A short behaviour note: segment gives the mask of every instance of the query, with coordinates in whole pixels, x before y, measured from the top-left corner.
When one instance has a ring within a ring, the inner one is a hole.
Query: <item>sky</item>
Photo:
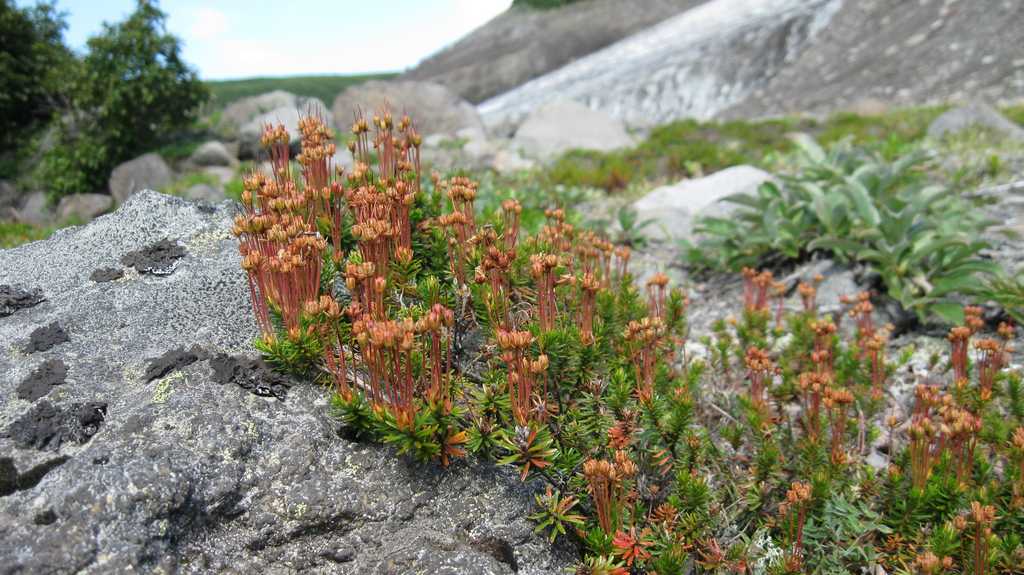
[[[158,6],[168,15],[167,28],[183,41],[183,58],[197,69],[201,77],[208,80],[268,76],[359,73],[404,70],[458,39],[508,8],[512,0],[226,0],[162,0]],[[118,22],[133,10],[136,0],[57,0],[58,9],[67,14],[66,42],[74,49],[83,50],[88,38],[100,31],[102,22]],[[33,0],[18,0],[19,6],[32,5]]]

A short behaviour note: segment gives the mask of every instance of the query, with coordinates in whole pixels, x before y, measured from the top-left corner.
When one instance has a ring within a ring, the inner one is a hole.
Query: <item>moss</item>
[[[33,241],[45,239],[49,237],[59,226],[37,226],[25,223],[9,222],[0,222],[0,248],[9,248]]]

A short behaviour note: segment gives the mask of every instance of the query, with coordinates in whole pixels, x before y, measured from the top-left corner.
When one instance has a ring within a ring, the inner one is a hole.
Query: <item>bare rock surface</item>
[[[1004,137],[1019,141],[1024,143],[1024,128],[1016,124],[988,105],[980,102],[976,102],[957,107],[942,114],[929,125],[927,132],[928,136],[938,138],[972,129],[983,129],[992,131]]]
[[[151,152],[123,163],[114,168],[109,179],[109,190],[115,201],[119,204],[123,204],[128,197],[137,192],[146,189],[160,189],[171,183],[173,176],[171,169],[159,154]]]
[[[227,233],[236,209],[228,202],[211,207],[145,190],[131,197],[121,208],[82,227],[62,229],[49,239],[0,252],[0,283],[10,314],[0,320],[0,573],[244,572],[533,574],[561,572],[571,561],[571,553],[551,548],[527,520],[529,492],[509,470],[457,463],[451,470],[416,465],[381,446],[348,441],[329,412],[325,391],[306,382],[292,382],[283,401],[276,394],[256,395],[254,376],[226,377],[255,357],[250,344],[256,333],[235,240]],[[125,254],[140,253],[167,240],[185,252],[167,275],[141,275],[131,268],[107,282],[89,280],[96,270],[116,270]],[[70,335],[69,341],[26,356],[27,333],[56,322]],[[43,384],[23,384],[35,375]]]
[[[416,128],[421,135],[454,132],[467,128],[483,130],[483,125],[475,108],[457,94],[441,84],[408,80],[380,81],[375,80],[348,87],[335,98],[332,108],[334,123],[342,128],[351,126],[356,112],[361,110],[368,118],[386,104],[390,108],[396,119],[407,113],[414,119]]]
[[[633,206],[641,220],[652,220],[652,224],[646,229],[651,237],[658,239],[693,239],[692,228],[698,218],[712,216],[720,217],[728,213],[730,205],[721,201],[728,196],[741,193],[754,193],[759,185],[772,179],[771,174],[751,166],[742,165],[727,168],[701,178],[685,179],[675,184],[657,188],[635,202]]]
[[[516,123],[555,94],[603,111],[632,125],[650,126],[685,117],[708,118],[742,101],[797,58],[829,21],[841,4],[841,0],[711,0],[486,101],[478,106],[488,127]]]
[[[530,114],[518,128],[512,141],[512,146],[523,151],[526,156],[541,160],[550,160],[571,149],[585,149],[605,151],[628,147],[634,143],[622,122],[600,111],[594,110],[572,100],[555,99],[539,107]]]
[[[996,103],[1024,97],[1024,44],[1012,39],[1019,38],[1024,27],[1024,6],[1013,0],[993,0],[981,2],[970,0],[843,0],[841,7],[828,24],[795,60],[729,112],[725,116],[756,116],[786,113],[829,112],[843,109],[864,99],[873,99],[893,106],[925,104],[979,98]]]
[[[57,207],[57,218],[62,221],[76,219],[84,221],[88,221],[110,210],[113,204],[112,196],[105,194],[76,194],[62,197]]]
[[[203,143],[192,153],[189,159],[194,165],[202,167],[213,166],[232,166],[237,165],[238,161],[225,144],[216,140],[212,140]]]
[[[571,62],[623,38],[706,1],[701,0],[587,0],[556,9],[538,10],[527,7],[513,7],[451,46],[428,58],[404,75],[406,79],[431,81],[441,83],[471,102],[478,103]]]

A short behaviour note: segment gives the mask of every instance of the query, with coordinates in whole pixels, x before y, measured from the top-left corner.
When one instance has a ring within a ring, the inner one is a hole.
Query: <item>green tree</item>
[[[25,136],[27,132],[44,124],[64,101],[63,88],[68,69],[73,63],[73,56],[63,42],[64,18],[51,3],[42,3],[33,7],[19,8],[10,0],[0,0],[0,74],[0,145],[5,150]]]
[[[111,169],[118,163],[155,147],[192,123],[200,105],[208,98],[208,90],[189,66],[180,58],[180,40],[166,31],[165,23],[166,15],[151,0],[139,0],[136,9],[124,22],[104,25],[103,32],[87,41],[88,50],[73,76],[71,90],[74,113],[70,120],[62,122],[60,144],[43,160],[44,183],[55,197],[78,192],[89,192],[102,188]]]

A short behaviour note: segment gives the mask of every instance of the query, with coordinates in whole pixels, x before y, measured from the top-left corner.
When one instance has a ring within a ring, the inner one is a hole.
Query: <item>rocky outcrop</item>
[[[328,117],[327,108],[323,102],[315,98],[299,98],[295,105],[281,106],[256,115],[240,127],[238,133],[239,157],[246,159],[256,157],[262,150],[261,139],[263,128],[267,125],[283,125],[289,133],[293,145],[297,145],[300,139],[299,126],[299,119],[305,115],[312,114]]]
[[[173,174],[170,168],[161,156],[156,153],[148,153],[118,165],[111,173],[108,184],[109,190],[117,204],[121,204],[131,195],[141,190],[148,189],[162,189],[173,181]]]
[[[744,100],[797,58],[827,24],[841,4],[841,0],[712,0],[480,104],[480,112],[489,127],[516,123],[530,111],[544,104],[552,97],[569,98],[622,119],[631,125],[653,125],[684,117],[708,118]]]
[[[688,9],[701,4],[707,0],[586,0],[555,9],[537,10],[522,6],[513,7],[451,46],[428,58],[404,75],[405,79],[437,82],[446,86],[471,102],[477,103],[504,92]]]
[[[275,90],[256,96],[242,98],[227,105],[221,113],[217,129],[218,133],[223,137],[230,140],[237,138],[239,129],[260,115],[281,108],[295,108],[300,104],[297,95],[281,90]]]
[[[511,471],[458,463],[449,470],[413,464],[384,447],[351,441],[331,416],[323,388],[277,376],[256,360],[250,344],[256,333],[235,240],[228,233],[235,211],[230,202],[211,207],[147,191],[132,196],[120,209],[83,227],[60,230],[51,239],[0,252],[0,306],[9,312],[0,325],[0,573],[228,572],[421,573],[539,574],[560,572],[572,557],[549,546],[527,520],[529,493]],[[67,340],[27,354],[29,332],[56,324]]]
[[[725,115],[732,117],[745,117],[789,113],[826,112],[845,109],[858,101],[871,98],[893,105],[915,105],[978,98],[996,103],[1024,96],[1024,44],[1009,39],[1019,37],[1024,24],[1024,13],[1019,2],[1000,0],[985,2],[962,0],[907,1],[899,0],[844,0],[841,7],[821,33],[791,63]]]
[[[218,167],[238,165],[237,159],[224,143],[217,141],[207,141],[199,146],[191,155],[189,159],[192,164],[199,167],[220,166]]]
[[[113,199],[110,195],[102,194],[75,194],[61,198],[57,208],[57,218],[61,221],[75,221],[86,222],[110,210],[113,205]]]
[[[772,175],[752,166],[741,165],[728,168],[702,178],[686,179],[674,184],[657,188],[635,202],[632,206],[640,219],[651,222],[646,231],[653,237],[659,239],[682,239],[693,240],[692,228],[697,219],[710,216],[721,217],[729,213],[730,205],[721,200],[731,195],[743,193],[754,194],[759,185],[772,179]]]
[[[582,149],[607,151],[630,146],[634,142],[620,121],[571,100],[554,100],[533,111],[517,129],[512,142],[513,147],[522,150],[525,155],[539,160],[550,160],[571,149]]]
[[[976,102],[949,110],[938,117],[929,126],[927,132],[928,136],[938,138],[972,129],[982,129],[991,131],[1003,137],[1024,142],[1024,128],[1016,124],[988,105],[980,102]]]
[[[337,126],[347,127],[352,125],[355,113],[362,111],[368,118],[386,104],[397,118],[407,113],[414,119],[416,128],[421,135],[429,135],[437,133],[449,133],[464,129],[483,129],[483,125],[474,107],[446,87],[432,82],[404,81],[369,81],[349,87],[337,96],[332,107],[334,122]]]

